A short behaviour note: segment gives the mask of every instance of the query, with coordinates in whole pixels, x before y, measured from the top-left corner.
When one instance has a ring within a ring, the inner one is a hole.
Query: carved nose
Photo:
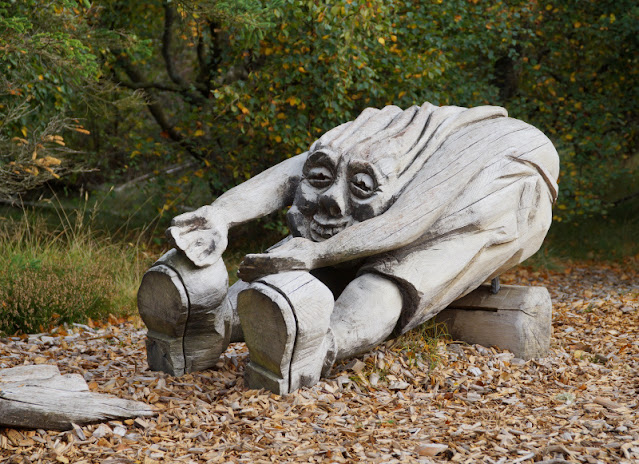
[[[321,208],[331,217],[340,217],[344,215],[345,205],[344,196],[339,193],[338,185],[335,184],[322,194],[321,193],[319,200]]]

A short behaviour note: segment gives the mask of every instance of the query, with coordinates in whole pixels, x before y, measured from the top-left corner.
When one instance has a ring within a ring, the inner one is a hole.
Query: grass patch
[[[634,159],[634,165],[629,166],[630,171],[615,182],[604,196],[607,206],[606,212],[599,215],[574,220],[569,223],[561,222],[554,222],[543,246],[535,259],[542,265],[554,260],[571,259],[587,260],[591,259],[621,262],[625,259],[639,255],[639,189],[639,154]]]
[[[426,364],[430,370],[434,369],[440,362],[439,346],[450,338],[446,325],[431,319],[394,340],[391,346],[393,350],[398,350],[404,357],[405,361],[410,367],[419,362]]]
[[[85,211],[79,210],[69,216],[61,212],[59,227],[53,227],[40,215],[31,211],[25,211],[20,219],[0,218],[0,323],[0,333],[7,334],[41,332],[53,325],[104,318],[110,314],[123,315],[132,313],[135,309],[135,298],[141,275],[154,259],[143,252],[141,246],[131,243],[116,243],[93,232],[85,220]]]

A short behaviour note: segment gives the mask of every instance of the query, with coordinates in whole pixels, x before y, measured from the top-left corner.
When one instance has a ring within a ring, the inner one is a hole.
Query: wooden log
[[[61,375],[56,365],[35,365],[33,366],[22,366],[0,370],[0,425],[7,427],[36,428],[59,430],[71,429],[73,423],[81,425],[91,423],[142,416],[148,417],[156,414],[152,407],[144,403],[91,392],[82,376],[75,374]]]
[[[494,346],[512,351],[515,356],[525,360],[545,356],[548,352],[552,328],[551,324],[552,304],[547,288],[503,285],[497,294],[492,294],[490,285],[482,285],[477,289],[452,303],[449,307],[436,316],[436,321],[445,323],[451,335],[454,339],[486,346]]]

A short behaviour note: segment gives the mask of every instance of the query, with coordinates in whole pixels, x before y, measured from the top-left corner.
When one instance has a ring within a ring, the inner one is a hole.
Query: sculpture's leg
[[[205,369],[214,366],[231,339],[234,325],[237,325],[237,317],[233,318],[232,291],[227,298],[228,275],[222,260],[211,266],[199,268],[194,265],[178,251],[171,250],[156,262],[144,275],[138,294],[138,308],[141,316],[148,329],[147,340],[147,357],[150,368],[176,375]]]
[[[279,394],[286,394],[302,386],[311,386],[319,380],[326,358],[331,356],[332,339],[327,334],[334,301],[331,291],[317,279],[306,272],[295,271],[267,276],[254,282],[238,295],[238,311],[246,342],[249,349],[250,361],[246,369],[245,377],[249,388],[265,388]]]
[[[402,309],[402,296],[397,285],[389,279],[376,274],[367,273],[358,277],[349,284],[336,301],[334,310],[331,316],[331,330],[337,347],[336,358],[343,359],[370,350],[388,338],[394,329]]]

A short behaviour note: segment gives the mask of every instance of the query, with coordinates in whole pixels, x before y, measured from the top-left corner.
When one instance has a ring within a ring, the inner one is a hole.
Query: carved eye
[[[317,166],[309,169],[306,175],[306,178],[311,185],[316,188],[325,188],[331,185],[334,179],[331,170],[324,166]]]
[[[363,199],[371,197],[375,192],[376,187],[374,178],[367,173],[360,172],[356,174],[351,178],[350,187],[351,193],[357,197]]]

